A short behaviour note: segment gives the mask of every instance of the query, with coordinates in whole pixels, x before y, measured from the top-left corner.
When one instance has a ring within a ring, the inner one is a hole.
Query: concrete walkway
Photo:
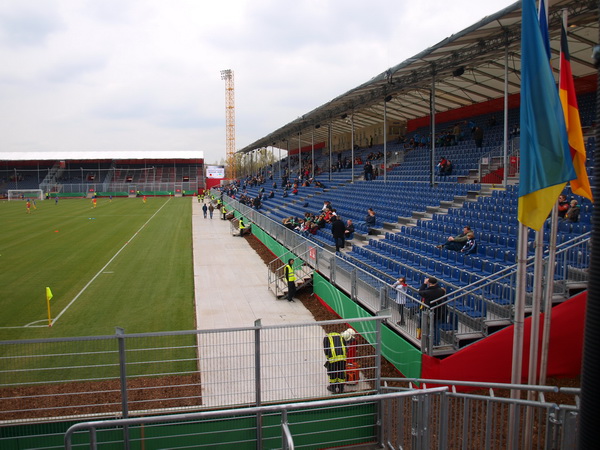
[[[328,381],[323,365],[325,361],[322,346],[324,332],[300,301],[291,303],[284,299],[277,300],[267,286],[267,266],[245,240],[232,234],[230,221],[221,220],[221,215],[215,212],[212,220],[203,218],[202,204],[194,200],[192,221],[195,293],[197,330],[251,327],[258,318],[264,326],[290,324],[303,325],[264,334],[261,341],[261,396],[263,401],[287,401],[295,399],[317,398],[332,395],[327,390]],[[254,366],[254,336],[245,332],[232,332],[231,334],[203,335],[199,340],[199,368],[203,381],[202,385],[203,405],[210,407],[246,404],[255,402]],[[361,381],[356,385],[346,387],[348,392],[369,389],[361,375]]]
[[[267,268],[262,260],[243,238],[231,235],[231,222],[222,220],[216,210],[212,218],[203,219],[202,204],[193,200],[192,221],[194,273],[197,329],[233,328],[253,326],[255,320],[262,319],[262,325],[274,325],[286,323],[304,323],[315,320],[312,315],[299,301],[290,303],[285,300],[277,300],[267,287]]]

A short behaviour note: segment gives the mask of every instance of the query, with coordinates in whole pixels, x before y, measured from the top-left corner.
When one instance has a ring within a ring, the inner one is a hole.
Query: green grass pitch
[[[123,327],[127,333],[194,329],[194,304],[191,216],[192,205],[189,198],[149,198],[145,204],[141,199],[97,199],[97,208],[92,208],[92,200],[86,199],[37,201],[37,208],[27,215],[25,201],[0,202],[0,340],[106,335],[115,333],[115,327]],[[58,318],[52,327],[48,328],[45,287],[50,287],[54,297],[51,301],[52,317]]]

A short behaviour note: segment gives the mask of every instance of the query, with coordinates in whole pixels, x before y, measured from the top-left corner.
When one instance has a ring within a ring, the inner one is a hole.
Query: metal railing
[[[313,269],[307,264],[303,262],[311,257],[311,252],[310,250],[300,254],[296,253],[296,249],[291,249],[270,262],[267,265],[268,281],[267,279],[268,289],[273,293],[276,298],[282,298],[288,289],[287,281],[285,277],[284,266],[290,258],[299,259],[294,264],[294,272],[296,276],[296,284],[298,288],[304,287],[312,282],[312,275]]]
[[[385,434],[380,423],[380,414],[391,402],[401,400],[407,402],[419,399],[426,403],[432,402],[433,397],[448,390],[444,387],[408,392],[400,392],[362,397],[356,397],[226,410],[87,422],[78,423],[70,427],[65,434],[64,441],[65,449],[86,448],[94,450],[104,443],[123,443],[125,448],[144,446],[147,442],[158,447],[189,448],[190,444],[195,448],[231,448],[235,447],[252,448],[289,448],[302,447],[315,448],[367,444],[377,444]],[[222,433],[215,439],[215,427],[209,425],[218,421],[226,422],[227,433]],[[186,425],[189,431],[184,437],[178,432],[177,424]],[[146,438],[142,430],[153,426],[151,437]],[[320,427],[315,425],[315,419],[321,419]],[[72,444],[77,439],[80,445]],[[249,428],[248,421],[254,425]]]
[[[320,448],[370,444],[385,448],[489,449],[520,448],[575,449],[578,424],[580,389],[510,384],[462,382],[439,380],[383,378],[386,385],[380,394],[236,409],[85,422],[72,425],[64,435],[65,449],[82,448],[95,449],[108,442],[114,444],[123,443],[125,448],[148,445],[173,448],[203,447],[286,448]],[[510,390],[536,394],[538,400],[509,399]],[[563,400],[560,404],[546,399],[560,393]],[[216,433],[225,426],[227,433]]]
[[[356,363],[361,369],[361,378],[347,390],[362,394],[378,390],[378,369],[381,342],[380,329],[383,318],[363,318],[278,326],[262,326],[259,319],[253,327],[230,329],[129,334],[118,328],[115,335],[56,339],[11,341],[0,341],[0,424],[6,424],[32,420],[98,416],[106,415],[126,417],[132,414],[158,413],[175,409],[202,409],[219,407],[256,406],[264,403],[311,399],[328,396],[328,382],[323,351],[324,326],[342,332],[350,323],[363,337],[356,344]],[[0,434],[0,449],[3,442]]]

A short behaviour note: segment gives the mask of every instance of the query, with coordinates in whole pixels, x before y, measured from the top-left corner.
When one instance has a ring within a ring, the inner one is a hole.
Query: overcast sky
[[[208,163],[219,162],[225,155],[225,83],[220,76],[221,69],[233,69],[235,81],[236,148],[242,148],[285,124],[479,20],[515,2],[503,0],[360,0],[0,0],[0,152],[40,151],[171,150],[202,151]]]

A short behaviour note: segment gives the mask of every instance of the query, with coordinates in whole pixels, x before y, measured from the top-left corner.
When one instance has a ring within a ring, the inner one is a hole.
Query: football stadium
[[[548,15],[538,14],[535,0],[522,0],[490,15],[297,118],[227,155],[226,167],[207,166],[203,152],[163,151],[0,152],[0,245],[2,309],[0,316],[0,449],[361,448],[590,448],[598,436],[593,407],[597,392],[599,326],[594,284],[595,193],[599,49],[597,1],[548,0]]]

